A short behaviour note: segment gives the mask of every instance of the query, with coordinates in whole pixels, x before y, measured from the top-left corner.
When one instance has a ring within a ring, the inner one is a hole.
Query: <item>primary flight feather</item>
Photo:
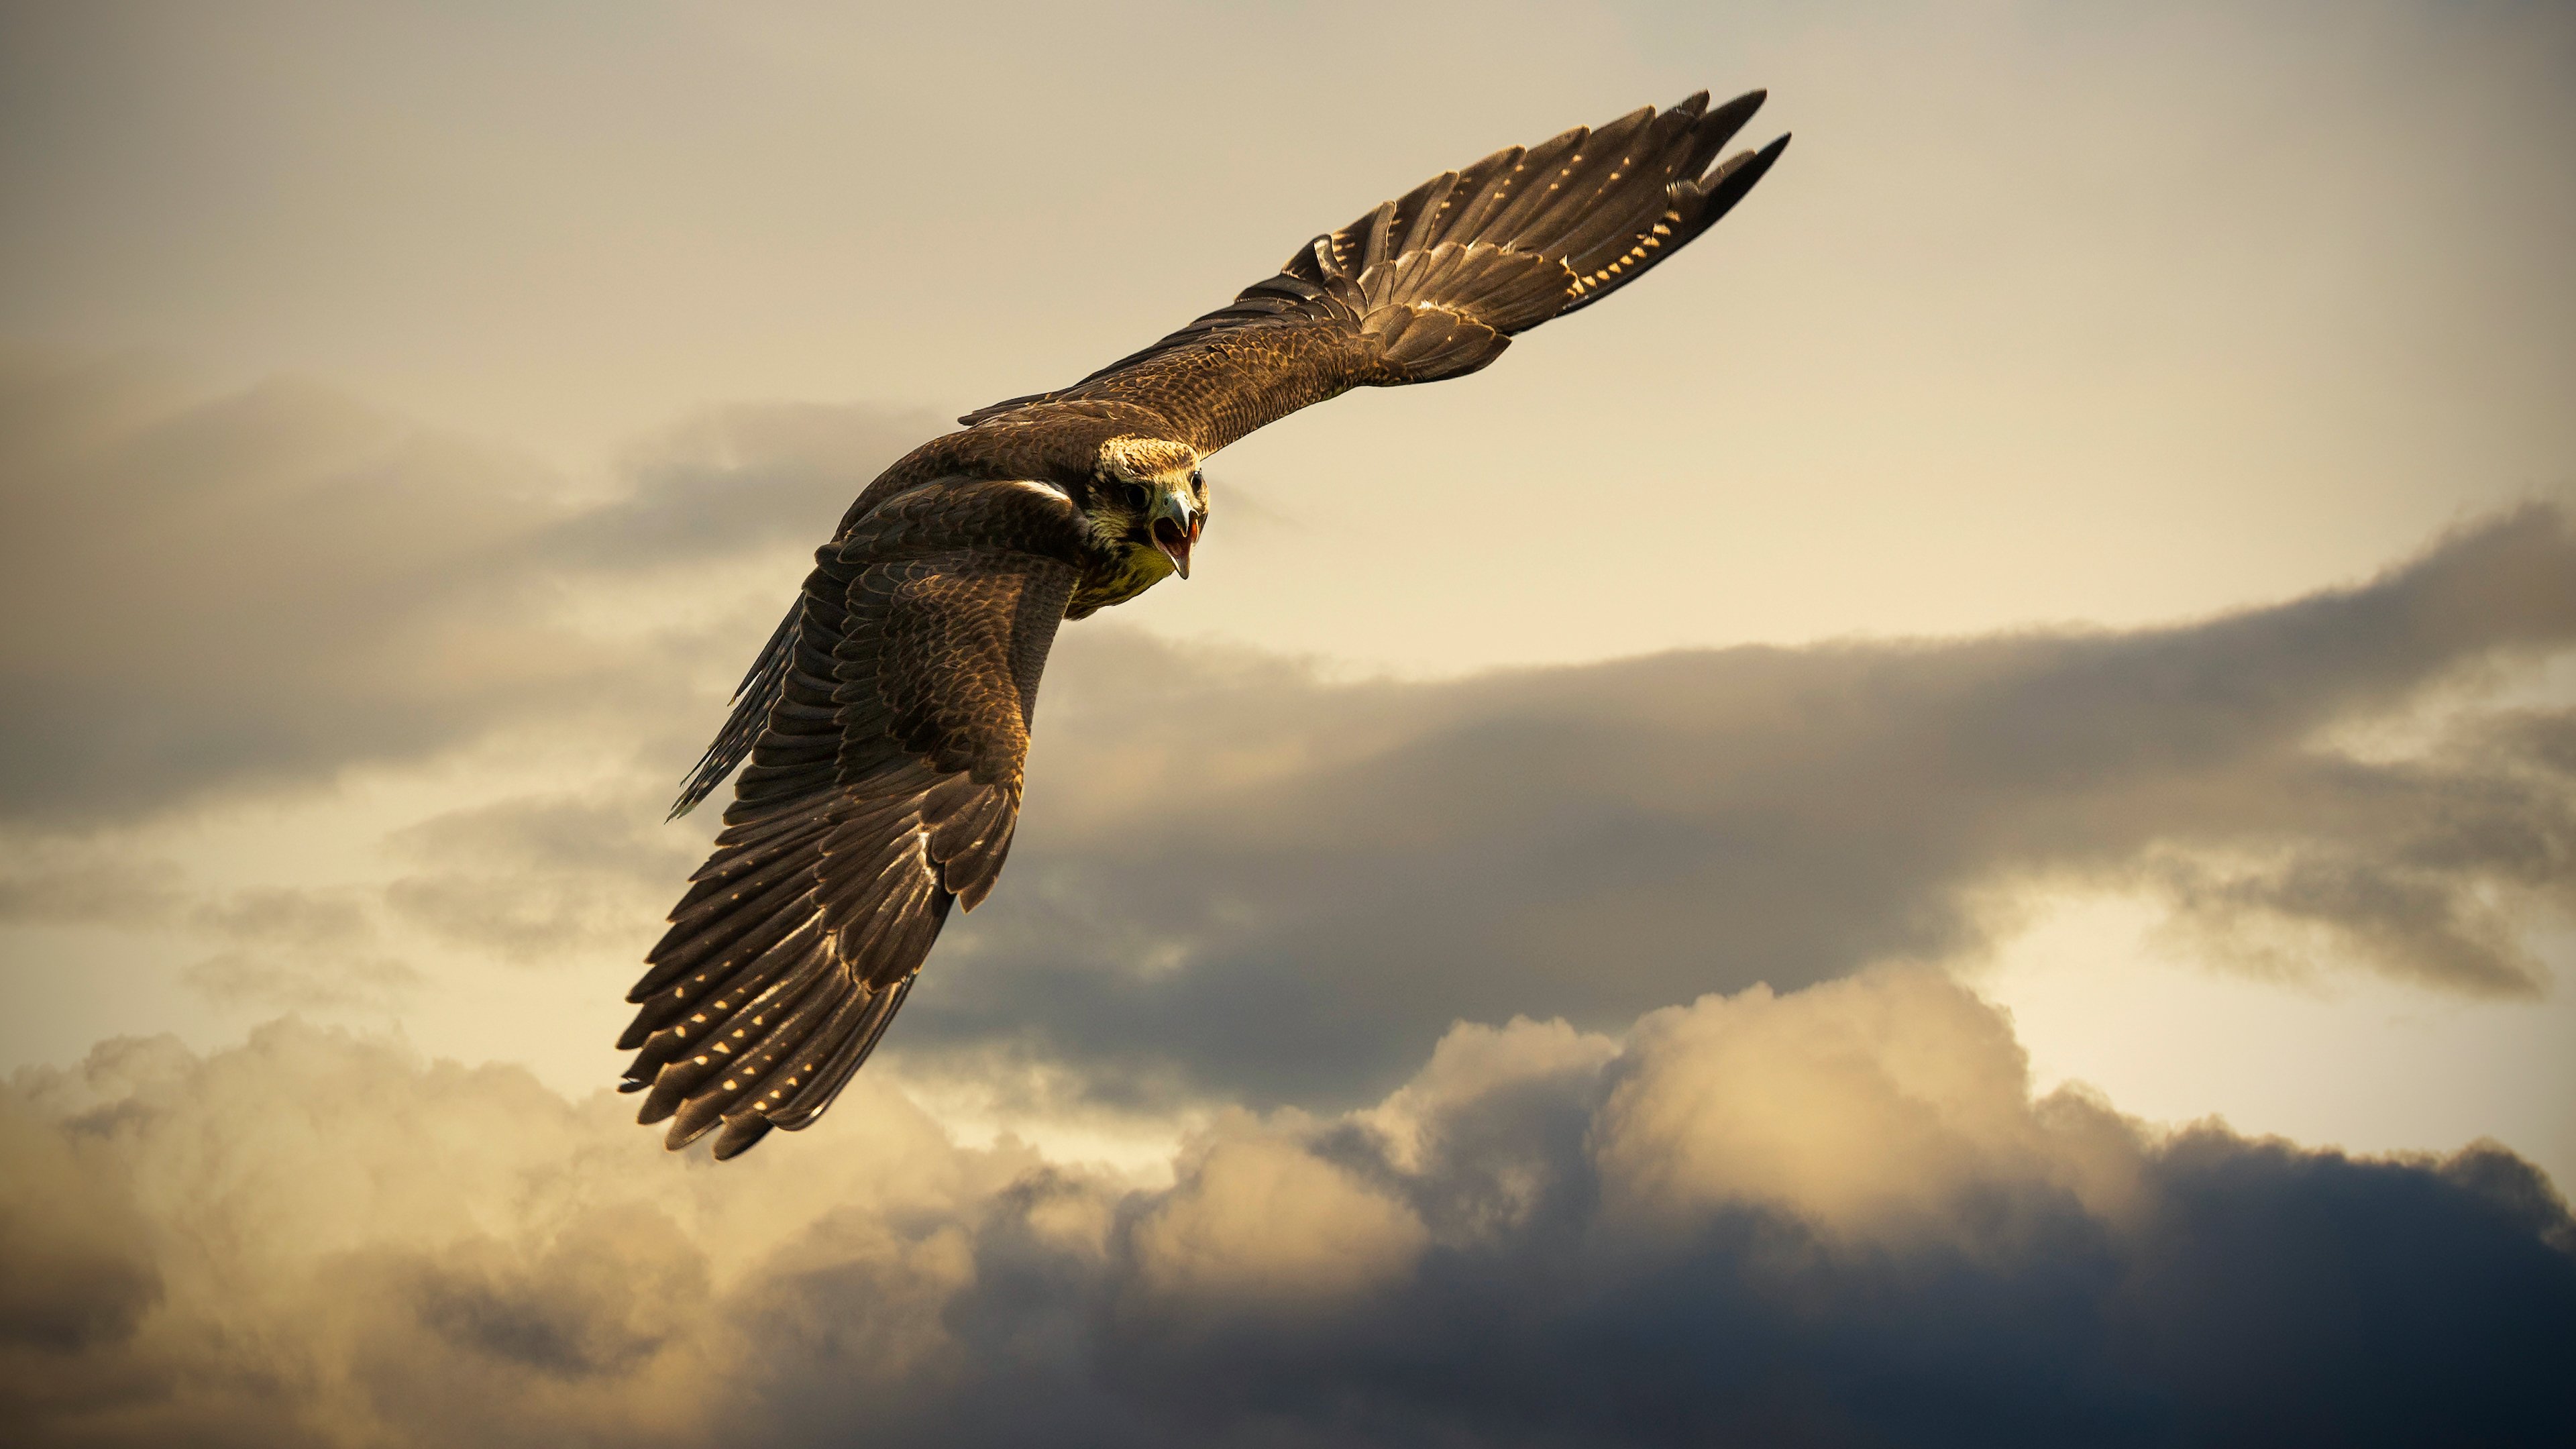
[[[1518,333],[1602,299],[1675,252],[1721,218],[1768,171],[1789,138],[1716,160],[1764,99],[1757,91],[1710,111],[1705,93],[1448,171],[1305,246],[1230,304],[1068,387],[993,404],[894,464],[856,499],[737,693],[734,711],[685,785],[672,813],[689,810],[747,758],[719,835],[629,998],[640,1010],[618,1045],[635,1052],[621,1088],[647,1092],[640,1121],[668,1120],[675,1150],[721,1126],[712,1151],[719,1160],[815,1120],[868,1057],[905,998],[953,905],[971,910],[992,890],[1011,844],[1038,681],[1059,622],[1128,600],[1175,572],[1185,578],[1209,512],[1202,460],[1262,425],[1357,386],[1393,386],[1456,377],[1488,365]]]

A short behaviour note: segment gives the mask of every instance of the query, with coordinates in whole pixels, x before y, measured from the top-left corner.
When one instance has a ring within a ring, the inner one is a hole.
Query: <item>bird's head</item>
[[[1196,450],[1175,441],[1126,435],[1113,438],[1100,445],[1084,509],[1101,538],[1125,548],[1138,564],[1165,567],[1187,579],[1192,551],[1208,517],[1207,495]]]

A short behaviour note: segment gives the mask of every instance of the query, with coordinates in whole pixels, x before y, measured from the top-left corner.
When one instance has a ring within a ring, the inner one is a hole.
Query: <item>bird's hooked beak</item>
[[[1205,515],[1195,507],[1184,488],[1168,488],[1163,490],[1151,516],[1150,533],[1156,545],[1170,558],[1179,576],[1187,580],[1190,570],[1190,556],[1204,523]]]

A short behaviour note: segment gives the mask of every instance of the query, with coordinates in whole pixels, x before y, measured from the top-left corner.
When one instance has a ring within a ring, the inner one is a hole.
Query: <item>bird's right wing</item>
[[[1788,137],[1710,165],[1764,100],[1756,91],[1709,112],[1704,92],[1660,113],[1645,107],[1595,131],[1577,127],[1533,148],[1509,147],[1461,171],[1445,172],[1293,254],[1278,274],[1245,290],[1230,304],[1066,388],[1001,402],[961,418],[969,427],[1036,423],[1077,406],[1157,419],[1167,435],[1209,454],[1273,420],[1356,386],[1425,382],[1476,371],[1500,354],[1512,335],[1586,306],[1628,283],[1710,227],[1753,187],[1784,148]]]
[[[640,1120],[674,1119],[668,1144],[676,1149],[722,1123],[714,1155],[730,1158],[777,1127],[795,1131],[816,1119],[876,1046],[955,902],[972,909],[994,885],[1013,837],[1038,678],[1074,587],[1080,523],[1063,495],[1028,483],[950,480],[890,497],[820,552],[801,598],[749,679],[734,719],[702,765],[683,808],[749,754],[723,829],[629,997],[640,1009],[619,1046],[635,1051],[625,1089],[649,1090]]]

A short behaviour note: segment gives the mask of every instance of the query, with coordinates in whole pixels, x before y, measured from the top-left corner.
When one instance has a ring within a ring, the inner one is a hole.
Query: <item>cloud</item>
[[[0,878],[0,922],[37,925],[115,921],[131,925],[163,925],[179,917],[188,898],[184,872],[173,862],[139,860],[126,855],[71,848],[54,841],[50,846],[30,844],[16,852],[15,868]]]
[[[114,1164],[90,1145],[65,1136],[12,1097],[0,1097],[0,1159],[9,1166],[6,1190],[0,1190],[0,1258],[10,1269],[0,1285],[0,1343],[66,1355],[125,1340],[162,1294],[145,1231]]]
[[[1690,652],[1435,683],[1327,684],[1289,664],[1070,629],[1051,667],[1008,884],[946,939],[889,1050],[1010,1042],[1028,1059],[1094,1064],[1106,1095],[1150,1094],[1168,1081],[1280,1103],[1383,1093],[1450,1020],[1557,1015],[1596,1031],[1710,989],[1805,986],[1885,961],[1971,959],[2012,926],[2011,892],[2035,882],[2149,891],[2171,907],[2171,939],[2202,957],[2282,971],[2369,969],[2441,991],[2527,997],[2546,979],[2523,938],[2576,910],[2576,713],[2474,704],[2480,681],[2528,679],[2533,660],[2576,643],[2576,541],[2562,512],[2539,504],[2465,528],[2364,585],[2154,630]],[[2377,737],[2417,715],[2441,722],[2394,747]]]
[[[2074,1091],[2034,1101],[2005,1019],[1934,972],[1891,969],[1797,992],[1747,991],[1653,1012],[1614,1041],[1545,1021],[1458,1027],[1397,1093],[1349,1115],[1230,1115],[1184,1148],[1165,1187],[1140,1187],[1013,1146],[959,1148],[873,1072],[830,1119],[831,1149],[713,1165],[656,1153],[608,1094],[567,1102],[515,1069],[423,1062],[396,1045],[282,1022],[203,1058],[156,1042],[106,1043],[76,1070],[21,1072],[1,1099],[14,1171],[0,1187],[0,1391],[30,1442],[565,1443],[1078,1442],[1236,1444],[1498,1443],[2265,1442],[2294,1427],[2351,1444],[2544,1439],[2576,1425],[2557,1367],[2576,1347],[2576,1238],[2564,1203],[2532,1167],[2490,1145],[2446,1159],[2363,1160],[2238,1137],[2211,1122],[2162,1138]]]
[[[1346,1301],[1407,1271],[1427,1244],[1426,1228],[1404,1204],[1272,1133],[1254,1130],[1229,1133],[1203,1145],[1181,1171],[1187,1190],[1172,1195],[1139,1220],[1132,1235],[1139,1289],[1150,1297],[1219,1305],[1248,1299],[1271,1305]]]
[[[0,874],[0,924],[19,927],[102,926],[162,936],[177,934],[212,952],[184,969],[181,979],[213,1002],[276,1009],[389,1005],[422,981],[420,973],[387,946],[376,892],[360,887],[318,888],[255,886],[216,891],[192,888],[179,865],[96,842],[56,839],[19,843],[13,870]]]
[[[621,496],[558,522],[530,542],[526,553],[535,561],[614,572],[642,570],[782,547],[803,555],[828,538],[850,503],[884,468],[920,442],[954,427],[940,413],[844,405],[774,404],[708,409],[628,450],[620,469],[629,486]]]
[[[218,952],[192,965],[182,975],[185,983],[214,1004],[276,1010],[388,1009],[424,982],[423,974],[401,958],[378,955],[320,960],[293,953],[235,950]]]
[[[1731,1203],[1779,1210],[1836,1236],[1903,1241],[1919,1231],[1945,1236],[1977,1221],[1972,1200],[2001,1182],[2065,1192],[2094,1217],[2122,1221],[2135,1211],[2135,1157],[2122,1127],[2070,1101],[2033,1113],[2024,1064],[2006,1021],[1946,979],[1926,972],[1837,981],[1780,998],[1764,987],[1646,1016],[1596,1125],[1595,1153],[1611,1212],[1685,1221]]]
[[[811,544],[872,474],[921,435],[921,421],[859,408],[720,409],[639,448],[602,499],[520,456],[386,414],[318,386],[283,378],[212,398],[188,394],[136,365],[17,358],[0,370],[0,481],[10,526],[0,532],[0,636],[11,662],[0,683],[11,748],[0,762],[0,818],[74,828],[147,816],[215,794],[316,784],[353,765],[410,762],[531,718],[602,735],[612,749],[630,749],[656,712],[681,713],[691,639],[730,619],[647,620],[670,636],[639,649],[648,628],[601,628],[622,580],[651,579],[667,595],[669,569]]]
[[[385,893],[394,914],[440,939],[520,964],[546,964],[584,946],[633,940],[661,917],[676,882],[685,881],[704,853],[702,840],[664,827],[663,810],[635,800],[554,795],[517,798],[444,814],[397,832],[390,842],[396,853],[426,869],[394,879]]]
[[[1293,660],[1157,643],[1108,623],[1067,629],[1050,669],[1008,886],[951,932],[887,1050],[976,1083],[1067,1080],[1085,1108],[1161,1110],[1184,1100],[1356,1107],[1387,1093],[1453,1021],[1558,1018],[1595,1033],[1705,991],[1820,983],[1886,960],[1962,961],[1997,941],[2025,887],[2064,883],[2152,893],[2170,907],[2166,940],[2193,956],[2273,973],[2364,968],[2440,990],[2507,998],[2540,989],[2528,934],[2576,907],[2576,713],[2473,702],[2576,642],[2576,545],[2564,510],[2541,502],[2469,524],[2362,585],[2163,627],[1687,652],[1442,681],[1330,683]],[[237,1000],[381,1002],[434,950],[540,966],[640,946],[680,887],[706,821],[674,830],[653,821],[767,624],[804,547],[918,422],[858,408],[716,411],[637,448],[596,498],[514,460],[285,382],[209,402],[172,402],[131,369],[14,371],[17,587],[77,607],[13,610],[24,660],[0,685],[13,716],[0,805],[39,846],[0,889],[13,920],[112,919],[196,931],[214,958],[196,980]],[[384,840],[392,870],[336,899],[375,939],[302,944],[217,930],[234,905],[153,864],[151,821],[212,793],[305,788],[356,765],[413,762],[518,728],[512,745],[568,749],[593,775],[487,787]],[[2438,721],[2393,748],[2361,737],[2420,716]],[[138,677],[186,708],[129,708]],[[64,843],[122,820],[128,833],[89,850]]]

